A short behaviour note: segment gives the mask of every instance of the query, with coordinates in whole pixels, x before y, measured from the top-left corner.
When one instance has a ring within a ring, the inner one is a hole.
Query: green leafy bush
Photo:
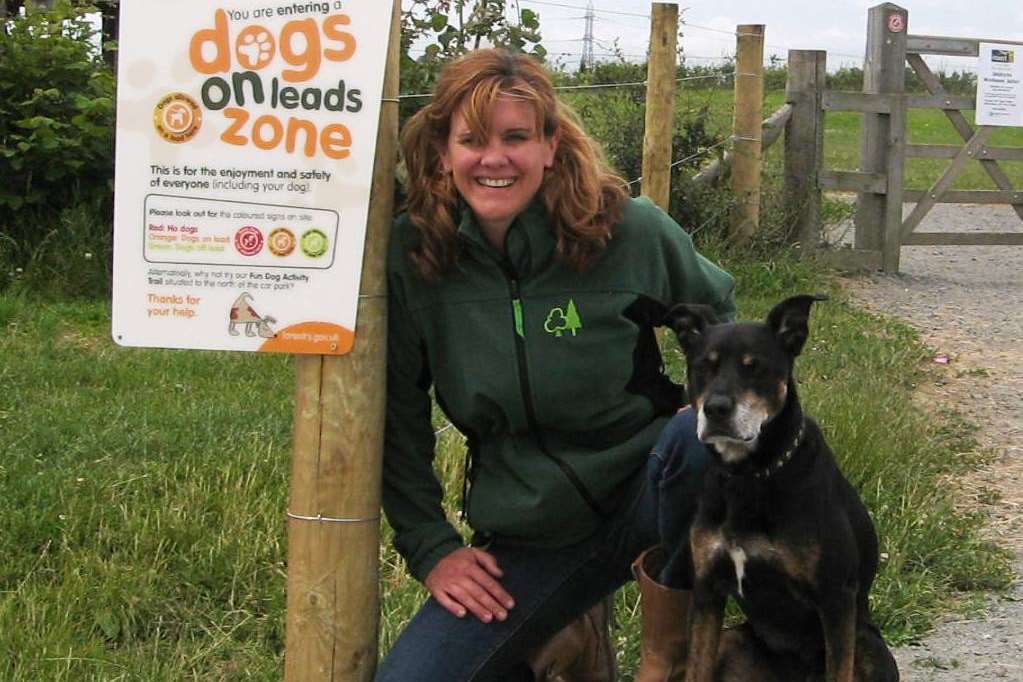
[[[61,222],[62,212],[73,208],[80,222],[84,211],[90,224],[100,221],[107,226],[102,232],[103,243],[90,246],[91,252],[100,252],[109,245],[109,227],[112,199],[115,80],[112,70],[104,64],[93,40],[95,31],[84,15],[91,7],[64,1],[50,11],[30,11],[26,16],[12,17],[0,33],[0,289],[12,270],[29,265],[38,249]]]

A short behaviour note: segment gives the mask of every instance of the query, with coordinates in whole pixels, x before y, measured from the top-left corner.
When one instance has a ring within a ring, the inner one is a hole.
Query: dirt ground
[[[989,534],[1014,552],[1016,575],[1023,575],[1023,347],[1023,247],[905,247],[902,251],[900,273],[896,276],[875,275],[844,280],[847,289],[858,303],[877,313],[897,317],[916,327],[932,350],[941,377],[934,385],[921,387],[921,401],[940,409],[951,404],[979,427],[980,442],[997,453],[994,463],[963,481],[963,503],[984,510],[990,517]],[[1023,680],[1023,584],[1018,579],[1008,596],[989,598],[985,616],[969,620],[949,619],[922,641],[896,651],[903,680],[953,682],[969,680]],[[917,231],[1023,232],[1023,221],[1007,206],[937,205]]]

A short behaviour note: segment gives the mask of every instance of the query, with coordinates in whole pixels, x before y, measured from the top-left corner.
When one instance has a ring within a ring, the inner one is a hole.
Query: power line
[[[543,0],[521,0],[525,3],[550,6],[587,11],[587,6],[565,4],[563,3],[550,2]],[[649,19],[651,15],[628,12],[624,12],[612,10],[607,10],[594,7],[594,11],[598,13],[622,16],[629,16]]]

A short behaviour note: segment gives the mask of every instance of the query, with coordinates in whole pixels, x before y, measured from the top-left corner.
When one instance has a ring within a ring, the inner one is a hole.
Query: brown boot
[[[615,651],[611,643],[611,619],[614,601],[612,594],[557,633],[531,656],[528,663],[537,682],[616,682],[617,674]]]
[[[688,637],[688,616],[691,591],[671,589],[660,584],[650,576],[658,575],[666,560],[663,549],[658,546],[644,551],[633,564],[632,568],[638,584],[641,598],[641,665],[633,682],[680,682],[684,679]]]

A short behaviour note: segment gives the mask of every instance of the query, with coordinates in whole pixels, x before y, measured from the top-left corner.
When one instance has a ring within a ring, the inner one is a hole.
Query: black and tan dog
[[[708,307],[677,305],[668,315],[687,357],[689,396],[698,420],[698,436],[714,454],[689,540],[693,589],[687,682],[787,682],[825,679],[829,682],[895,682],[899,677],[894,659],[870,618],[868,596],[878,565],[878,538],[865,506],[839,470],[817,424],[804,414],[797,396],[792,367],[807,340],[810,306],[824,296],[794,296],[775,306],[764,323],[717,324]],[[748,619],[742,626],[722,631],[723,612],[728,595],[736,599]]]

